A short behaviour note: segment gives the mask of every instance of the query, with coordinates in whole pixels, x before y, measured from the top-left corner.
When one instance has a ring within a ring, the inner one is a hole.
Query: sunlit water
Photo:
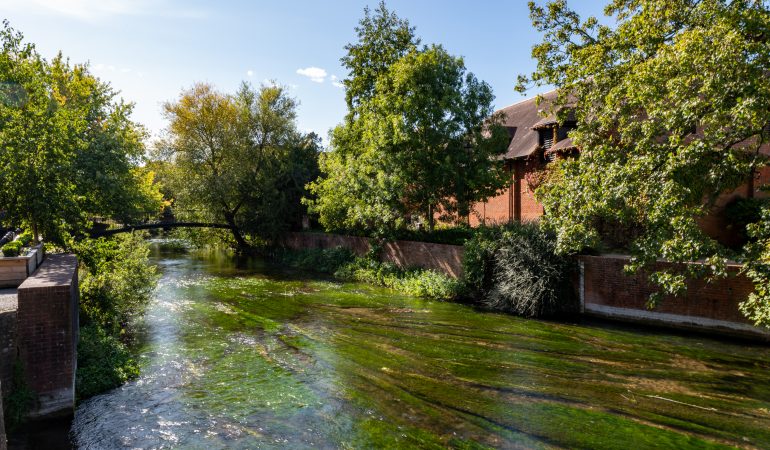
[[[146,343],[141,350],[142,376],[134,382],[81,404],[77,411],[71,434],[81,449],[140,448],[446,448],[639,448],[770,447],[770,349],[764,346],[628,328],[535,321],[480,311],[458,304],[425,301],[358,284],[342,284],[304,274],[274,270],[254,262],[238,265],[232,257],[217,254],[159,255],[154,259],[164,274],[146,317]]]

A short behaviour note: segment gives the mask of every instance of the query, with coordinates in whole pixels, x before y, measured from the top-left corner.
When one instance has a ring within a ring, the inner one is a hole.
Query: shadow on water
[[[157,252],[153,257],[163,275],[145,319],[145,331],[140,353],[142,374],[138,380],[80,404],[73,421],[72,438],[81,449],[144,448],[682,448],[770,448],[770,350],[767,346],[598,321],[554,322],[531,320],[476,310],[468,306],[410,298],[376,287],[335,281],[325,277],[271,266],[257,259],[241,258],[222,252]]]

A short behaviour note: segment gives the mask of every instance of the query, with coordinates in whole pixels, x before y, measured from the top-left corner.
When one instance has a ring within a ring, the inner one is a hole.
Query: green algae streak
[[[164,276],[147,320],[147,342],[142,352],[144,364],[141,380],[80,406],[72,431],[81,448],[139,447],[232,448],[672,448],[770,447],[770,349],[764,346],[631,328],[539,321],[477,311],[464,305],[429,301],[394,294],[389,290],[357,284],[342,284],[301,273],[284,271],[253,261],[240,261],[218,254],[157,257]]]

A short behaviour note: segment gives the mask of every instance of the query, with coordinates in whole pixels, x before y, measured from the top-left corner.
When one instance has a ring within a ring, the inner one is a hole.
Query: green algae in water
[[[172,400],[145,408],[157,414],[177,417],[176,444],[191,448],[250,448],[273,447],[314,448],[699,448],[770,447],[770,352],[767,347],[632,329],[526,320],[501,314],[479,312],[465,306],[410,298],[382,288],[316,279],[299,272],[274,271],[256,262],[239,269],[218,258],[216,267],[188,255],[167,277],[202,275],[193,282],[166,289],[165,303],[156,305],[162,324],[174,323],[173,338],[148,347],[148,355],[147,378],[173,364],[183,367],[181,381],[162,387],[173,392]],[[153,428],[148,425],[144,440],[124,431],[126,443],[151,442]],[[157,388],[140,384],[134,388],[155,399]],[[178,299],[186,307],[169,308]]]

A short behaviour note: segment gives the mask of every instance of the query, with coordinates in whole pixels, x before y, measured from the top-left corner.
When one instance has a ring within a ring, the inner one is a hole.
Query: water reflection
[[[146,341],[142,351],[143,374],[137,381],[80,405],[73,426],[73,436],[79,448],[217,448],[506,447],[564,447],[609,448],[647,447],[770,446],[770,351],[762,347],[628,329],[529,321],[503,315],[477,312],[462,305],[424,301],[361,285],[340,283],[269,268],[257,260],[238,260],[222,252],[156,255],[163,277],[146,318]]]

